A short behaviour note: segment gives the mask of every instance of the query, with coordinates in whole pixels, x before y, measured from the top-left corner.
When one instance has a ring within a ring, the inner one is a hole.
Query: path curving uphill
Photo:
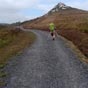
[[[13,60],[9,64],[7,68],[10,75],[8,81],[7,87],[5,88],[88,88],[88,66],[87,64],[80,61],[79,60],[72,50],[67,46],[65,41],[60,38],[62,37],[58,37],[55,41],[51,40],[51,38],[48,33],[48,32],[41,31],[37,30],[32,30],[32,32],[34,32],[36,34],[37,38],[34,44],[30,47],[24,50],[25,51],[21,54],[12,58]]]

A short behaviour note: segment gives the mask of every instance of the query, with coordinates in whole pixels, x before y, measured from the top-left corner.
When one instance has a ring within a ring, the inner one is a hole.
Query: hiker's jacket
[[[55,26],[54,23],[50,23],[49,26],[50,31],[53,32],[55,30]]]

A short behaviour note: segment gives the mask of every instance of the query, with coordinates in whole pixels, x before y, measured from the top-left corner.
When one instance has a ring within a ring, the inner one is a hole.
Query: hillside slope
[[[83,29],[87,30],[88,24],[88,11],[85,11],[78,9],[67,6],[65,4],[61,3],[60,3],[57,5],[51,10],[46,14],[38,18],[28,21],[23,22],[23,26],[26,27],[31,28],[46,29],[48,28],[50,22],[54,22],[57,28],[60,29],[64,28],[65,29],[69,29],[67,28],[71,29],[69,28],[73,29],[72,28],[76,29],[85,30]]]

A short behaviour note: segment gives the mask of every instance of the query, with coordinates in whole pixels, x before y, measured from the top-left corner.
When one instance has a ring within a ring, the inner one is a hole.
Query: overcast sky
[[[0,23],[11,23],[19,21],[23,21],[31,19],[44,15],[46,13],[51,9],[57,4],[60,2],[62,2],[69,6],[75,7],[80,9],[87,10],[88,12],[88,0],[0,0]]]

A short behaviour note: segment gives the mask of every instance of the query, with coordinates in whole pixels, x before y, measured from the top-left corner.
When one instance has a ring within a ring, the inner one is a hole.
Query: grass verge
[[[4,47],[0,48],[0,67],[3,68],[3,64],[7,64],[6,63],[9,59],[11,56],[15,55],[23,49],[28,46],[32,44],[35,38],[35,35],[33,33],[29,32],[30,33],[24,32],[20,32],[18,35],[14,36],[13,40],[11,42],[10,41],[8,45],[7,43]]]
[[[21,51],[22,53],[22,50],[29,46],[33,43],[36,38],[35,34],[31,33],[33,32],[28,32],[18,31],[18,32],[13,30],[7,31],[9,30],[0,30],[0,41],[1,39],[0,46],[0,80],[1,78],[0,83],[0,87],[5,86],[6,83],[1,80],[5,77],[7,76],[5,75],[7,75],[5,71],[3,71],[3,69],[12,56],[20,53]]]
[[[73,51],[74,49],[75,51],[81,59],[82,60],[88,62],[88,40],[87,42],[88,38],[88,34],[86,33],[84,33],[74,29],[75,30],[71,29],[68,29],[70,30],[62,29],[64,30],[59,30],[58,33],[62,36],[69,40],[70,41],[72,42],[68,42],[71,44],[68,44],[72,47]],[[76,45],[76,46],[75,47],[75,45]],[[84,54],[84,55],[83,56],[83,54]]]
[[[71,41],[70,41],[64,37],[61,36],[62,39],[67,42],[66,45],[71,47],[71,48],[79,58],[80,60],[85,62],[88,63],[88,59],[87,61],[88,58],[80,51],[76,45],[73,45],[75,44]]]
[[[1,88],[6,85],[6,83],[2,81],[0,81],[0,88]]]

